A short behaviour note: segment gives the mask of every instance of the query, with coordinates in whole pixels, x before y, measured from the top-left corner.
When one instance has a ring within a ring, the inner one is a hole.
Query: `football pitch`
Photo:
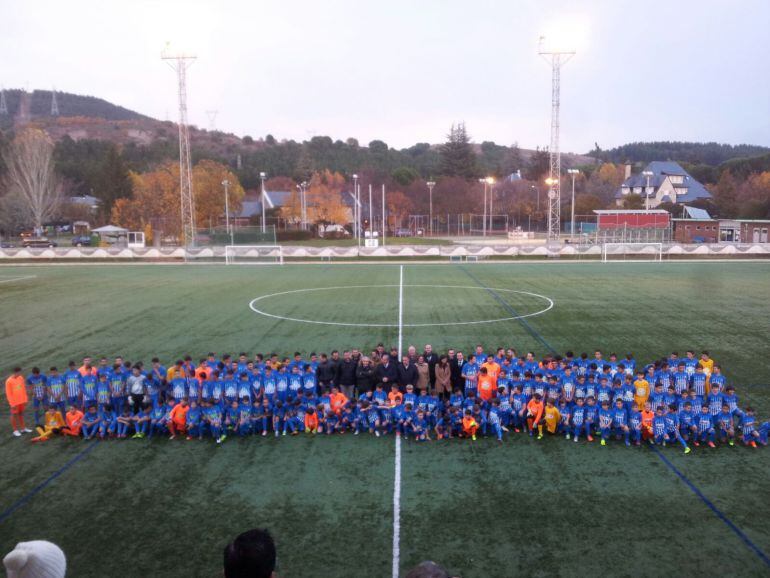
[[[628,448],[614,440],[607,447],[548,437],[538,442],[522,434],[508,435],[502,445],[491,439],[396,443],[394,437],[355,436],[229,439],[224,443],[155,439],[96,442],[58,439],[37,445],[10,437],[5,399],[0,412],[0,552],[7,552],[20,540],[49,539],[65,549],[71,576],[221,576],[222,549],[237,533],[255,526],[269,528],[277,540],[279,576],[391,576],[396,555],[401,575],[422,560],[436,560],[463,577],[611,575],[615,576],[706,575],[765,576],[770,572],[769,448],[697,448],[686,457],[679,448]],[[770,419],[770,263],[760,262],[412,264],[329,264],[268,266],[94,265],[0,267],[0,371],[4,379],[13,366],[62,366],[87,354],[145,361],[156,355],[167,365],[188,352],[195,360],[207,353],[310,353],[357,347],[368,353],[378,342],[399,347],[433,345],[434,350],[513,347],[519,352],[632,352],[641,363],[686,349],[709,350],[736,388],[742,404],[756,407],[759,422]]]

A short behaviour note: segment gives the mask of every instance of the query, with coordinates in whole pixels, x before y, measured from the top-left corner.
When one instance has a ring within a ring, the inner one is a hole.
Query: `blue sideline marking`
[[[96,447],[98,442],[94,441],[87,447],[72,458],[43,482],[37,486],[27,494],[21,498],[6,510],[0,514],[0,524],[4,521],[17,510],[29,501],[57,478],[69,469]]]
[[[548,349],[551,353],[556,354],[556,350],[544,339],[542,335],[529,324],[526,319],[520,317],[520,314],[493,289],[486,285],[464,267],[461,266],[462,271],[468,275],[474,282],[483,288],[489,293],[510,313],[515,317],[518,317],[517,321],[537,340]]]
[[[688,486],[693,493],[723,522],[745,543],[747,547],[751,550],[770,568],[770,558],[739,528],[704,495],[701,490],[673,465],[658,448],[651,446],[651,448],[666,465],[673,472],[677,475],[684,484]]]

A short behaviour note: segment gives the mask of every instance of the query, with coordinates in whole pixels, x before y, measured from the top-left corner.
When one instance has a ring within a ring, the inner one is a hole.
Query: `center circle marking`
[[[264,316],[280,320],[322,325],[356,327],[425,327],[454,326],[492,323],[522,319],[543,314],[554,307],[554,301],[548,297],[532,292],[500,288],[490,288],[474,286],[407,284],[401,285],[388,284],[390,285],[365,285],[307,288],[279,292],[260,296],[250,301],[249,308],[256,313]],[[400,325],[396,323],[359,323],[324,321],[277,315],[262,310],[256,305],[261,301],[279,296],[305,293],[354,289],[383,288],[400,288],[459,289],[479,290],[512,293],[526,295],[541,299],[547,304],[544,308],[535,312],[522,315],[503,317],[485,320],[432,323],[404,323]]]

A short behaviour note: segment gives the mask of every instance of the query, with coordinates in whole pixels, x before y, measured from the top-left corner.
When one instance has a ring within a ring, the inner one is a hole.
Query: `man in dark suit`
[[[377,382],[382,383],[385,390],[389,390],[392,383],[398,383],[398,371],[394,363],[390,359],[389,354],[382,354],[381,363],[378,365],[376,373]]]
[[[462,366],[464,362],[461,351],[457,353],[451,348],[448,353],[450,366],[452,390],[459,389],[463,392],[464,386],[462,375]]]
[[[416,385],[418,378],[418,372],[416,366],[411,361],[408,355],[402,357],[402,361],[398,366],[398,382],[402,391],[407,384]]]

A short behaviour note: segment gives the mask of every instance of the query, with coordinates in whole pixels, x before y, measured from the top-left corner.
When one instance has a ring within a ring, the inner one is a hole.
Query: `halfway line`
[[[393,501],[393,531],[392,554],[392,578],[399,578],[400,560],[400,510],[401,488],[401,441],[400,436],[396,432],[395,449],[394,488]],[[396,361],[397,364],[401,362],[403,338],[403,264],[400,268],[399,293],[398,336],[398,342],[399,360]]]

